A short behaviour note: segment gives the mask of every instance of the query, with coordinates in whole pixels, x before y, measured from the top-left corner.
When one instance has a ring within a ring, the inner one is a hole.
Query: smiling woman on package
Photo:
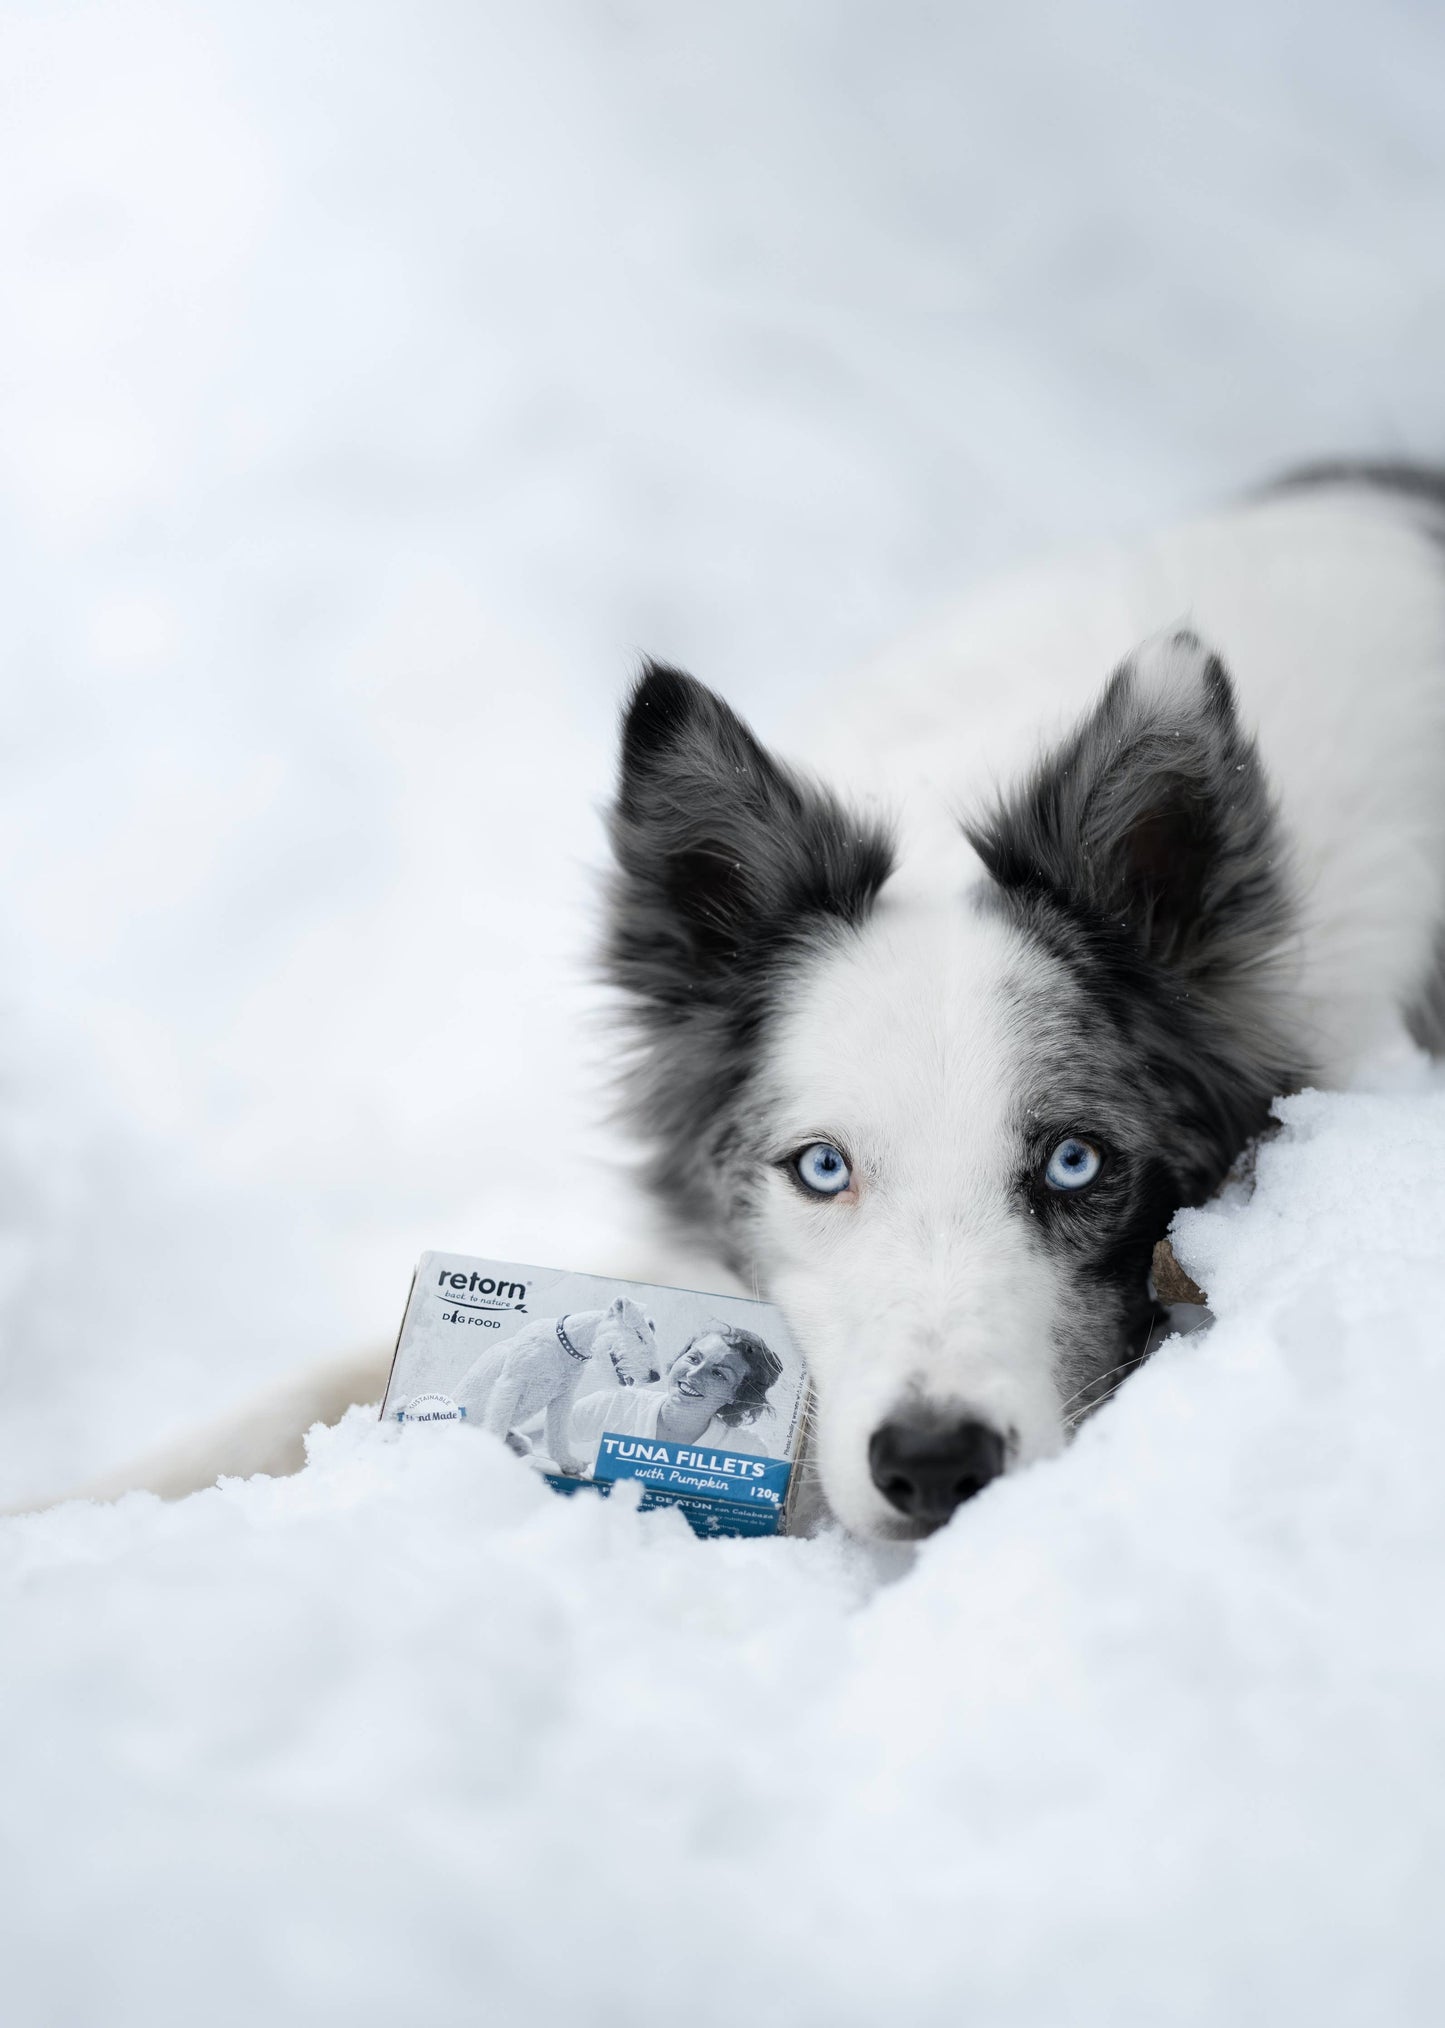
[[[767,1394],[783,1372],[780,1360],[761,1338],[744,1328],[715,1323],[698,1332],[673,1360],[662,1383],[656,1387],[607,1388],[589,1393],[574,1404],[568,1433],[575,1446],[592,1450],[605,1431],[682,1443],[698,1442],[715,1418],[729,1428],[752,1423],[767,1406]]]

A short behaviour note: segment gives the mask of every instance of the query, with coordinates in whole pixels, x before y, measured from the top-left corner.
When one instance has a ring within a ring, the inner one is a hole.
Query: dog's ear
[[[741,973],[758,974],[821,919],[861,921],[892,867],[892,846],[885,827],[856,817],[839,802],[774,759],[735,713],[701,683],[676,669],[648,662],[633,690],[623,720],[620,783],[609,826],[618,871],[613,886],[605,966],[613,980],[653,1010],[685,1016],[689,1008],[733,996]]]
[[[1206,987],[1260,964],[1285,934],[1292,916],[1286,858],[1273,801],[1254,742],[1239,725],[1232,684],[1222,664],[1191,632],[1175,632],[1146,642],[1110,679],[1099,702],[1068,739],[968,834],[994,878],[1006,891],[1044,896],[1156,962]]]

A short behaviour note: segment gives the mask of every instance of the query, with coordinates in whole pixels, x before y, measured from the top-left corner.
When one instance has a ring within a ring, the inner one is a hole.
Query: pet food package
[[[699,1534],[764,1534],[784,1530],[805,1417],[808,1377],[778,1309],[758,1301],[450,1254],[427,1253],[416,1270],[382,1409],[383,1419],[458,1425],[513,1448],[565,1493],[589,1486],[606,1493],[622,1478],[641,1482],[644,1506],[677,1505]]]

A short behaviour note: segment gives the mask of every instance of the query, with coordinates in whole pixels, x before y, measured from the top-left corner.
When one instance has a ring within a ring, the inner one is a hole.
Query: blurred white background
[[[0,603],[6,709],[0,743],[0,1498],[68,1482],[303,1358],[389,1335],[423,1245],[625,1268],[630,1214],[608,1177],[584,970],[615,701],[641,648],[686,662],[770,728],[808,692],[978,577],[1027,555],[1199,506],[1290,461],[1344,450],[1439,455],[1445,448],[1445,13],[1427,6],[1048,6],[493,4],[6,5],[0,8]]]

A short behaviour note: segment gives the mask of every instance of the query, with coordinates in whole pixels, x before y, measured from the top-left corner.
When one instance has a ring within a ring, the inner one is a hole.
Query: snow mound
[[[11,2020],[127,2023],[676,2021],[1094,2023],[1432,2020],[1445,1964],[1433,1887],[1445,1862],[1445,1632],[1437,1609],[1444,1542],[1445,1256],[1445,1078],[1416,1069],[1387,1090],[1285,1102],[1282,1133],[1261,1151],[1256,1194],[1180,1217],[1176,1245],[1216,1306],[1213,1330],[1167,1342],[1061,1460],[993,1486],[919,1552],[871,1553],[843,1540],[697,1543],[677,1516],[553,1494],[478,1431],[382,1428],[361,1409],[314,1443],[297,1480],[232,1482],[171,1508],[138,1494],[110,1510],[76,1505],[0,1527],[6,1877],[0,1924]]]

